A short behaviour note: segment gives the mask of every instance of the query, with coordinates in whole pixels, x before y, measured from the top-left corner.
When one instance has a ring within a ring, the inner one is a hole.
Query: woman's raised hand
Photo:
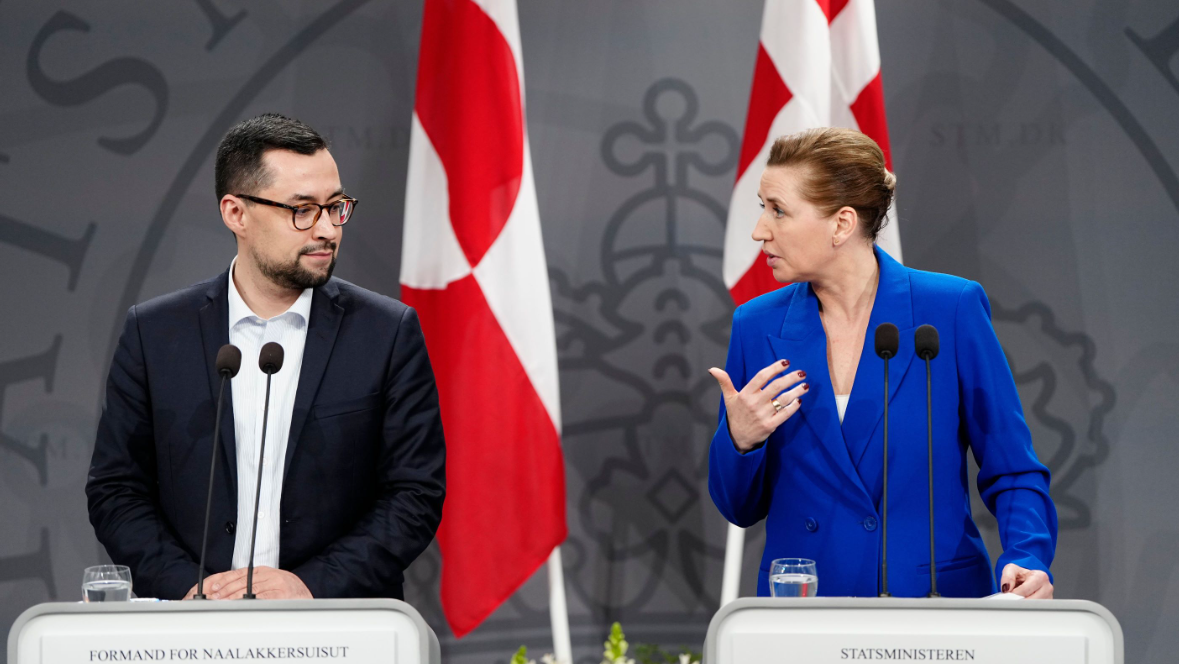
[[[809,390],[807,383],[802,383],[792,389],[788,389],[806,377],[803,371],[790,372],[770,380],[790,366],[788,360],[780,360],[762,369],[738,392],[728,374],[720,368],[711,368],[709,372],[720,386],[725,404],[730,434],[736,448],[743,453],[752,450],[768,438],[770,434],[797,411],[801,404],[800,397]]]

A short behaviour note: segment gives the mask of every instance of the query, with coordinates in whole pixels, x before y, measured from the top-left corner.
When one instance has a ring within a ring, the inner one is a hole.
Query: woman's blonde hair
[[[807,130],[779,138],[773,143],[766,167],[780,167],[801,166],[804,174],[800,189],[803,198],[818,208],[828,217],[845,205],[856,211],[866,237],[875,241],[886,222],[886,214],[893,201],[896,177],[886,169],[883,151],[875,141],[862,133],[851,129],[827,127]]]

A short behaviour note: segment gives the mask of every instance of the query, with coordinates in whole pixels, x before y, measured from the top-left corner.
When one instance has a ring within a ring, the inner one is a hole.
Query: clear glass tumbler
[[[119,565],[100,565],[87,568],[84,573],[82,586],[84,602],[91,602],[129,601],[132,588],[132,582],[130,570],[127,566]]]
[[[814,597],[817,593],[818,580],[815,561],[801,558],[780,558],[772,561],[769,578],[771,597]]]

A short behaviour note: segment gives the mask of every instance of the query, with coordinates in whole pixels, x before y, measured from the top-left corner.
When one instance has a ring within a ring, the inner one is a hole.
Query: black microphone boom
[[[887,570],[888,476],[888,424],[889,402],[889,359],[896,356],[899,344],[899,330],[893,323],[882,323],[875,330],[875,348],[877,355],[884,360],[884,402],[883,431],[883,480],[882,515],[881,597],[889,597]]]
[[[252,582],[260,496],[263,471],[263,465],[272,375],[282,369],[284,358],[283,348],[277,342],[267,342],[261,349],[259,357],[259,366],[262,372],[267,375],[262,429],[259,453],[256,489],[247,576],[247,586],[243,599],[257,599],[252,590]]]
[[[231,344],[225,344],[218,350],[215,367],[217,374],[221,377],[216,409],[210,469],[207,493],[207,500],[200,560],[199,564],[197,589],[194,599],[206,599],[203,590],[204,574],[214,477],[219,446],[219,436],[225,385],[227,380],[233,378],[238,373],[241,363],[241,352],[237,347]]]
[[[928,444],[928,482],[929,504],[930,552],[930,565],[931,587],[928,597],[938,597],[936,580],[935,541],[933,474],[933,440],[932,417],[932,393],[930,361],[939,355],[939,335],[937,329],[927,324],[919,327],[915,333],[915,349],[917,356],[925,359],[927,384]]]

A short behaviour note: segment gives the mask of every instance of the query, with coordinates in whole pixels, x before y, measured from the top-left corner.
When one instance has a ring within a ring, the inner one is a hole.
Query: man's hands
[[[254,567],[253,592],[260,599],[311,599],[312,595],[299,577],[288,571],[267,567]],[[247,568],[242,568],[208,576],[204,582],[205,595],[210,599],[241,599],[246,590]],[[184,600],[192,599],[196,592],[196,585],[185,595]]]
[[[1013,564],[1009,564],[1004,567],[1001,577],[1001,592],[1009,592],[1030,599],[1053,599],[1053,586],[1045,572],[1040,570],[1029,570]]]
[[[800,407],[800,397],[809,390],[806,383],[784,392],[807,376],[803,371],[789,372],[771,382],[771,378],[785,370],[789,365],[789,361],[781,360],[759,371],[743,389],[737,390],[726,372],[718,368],[712,368],[708,371],[720,385],[726,409],[731,438],[739,451],[747,452],[768,438],[770,434],[797,411]]]

